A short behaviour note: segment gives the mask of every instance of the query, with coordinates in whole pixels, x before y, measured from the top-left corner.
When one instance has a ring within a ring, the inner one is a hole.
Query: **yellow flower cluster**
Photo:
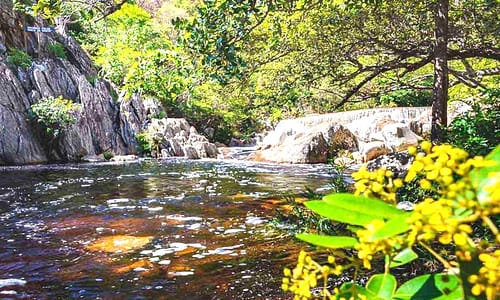
[[[493,222],[500,212],[500,172],[494,172],[489,169],[481,169],[482,174],[479,180],[473,180],[477,173],[471,173],[474,169],[488,167],[499,163],[479,157],[470,158],[464,150],[447,145],[432,145],[429,141],[420,144],[421,153],[414,147],[409,147],[409,153],[414,156],[414,160],[403,182],[408,183],[417,181],[422,189],[434,191],[434,199],[429,197],[416,204],[407,221],[410,230],[402,234],[385,238],[376,238],[376,234],[386,224],[384,220],[375,219],[364,228],[356,231],[358,242],[355,246],[357,253],[356,263],[349,266],[361,267],[361,260],[365,268],[371,269],[371,261],[381,254],[391,255],[399,250],[418,243],[436,257],[446,268],[451,269],[478,262],[473,257],[478,257],[481,265],[477,274],[469,275],[468,280],[472,286],[471,294],[478,296],[484,293],[487,299],[500,299],[500,251],[498,247],[500,236],[497,223]],[[304,252],[300,252],[297,266],[292,270],[286,268],[282,286],[283,290],[293,292],[296,299],[311,299],[311,288],[316,288],[320,279],[324,280],[322,297],[332,299],[339,292],[336,288],[330,293],[326,288],[326,280],[329,275],[339,275],[350,265],[336,265],[334,257],[329,257],[329,265],[320,265]],[[402,186],[403,180],[395,178],[393,172],[384,168],[370,172],[365,167],[352,174],[355,184],[355,195],[381,199],[389,203],[396,204],[396,191]],[[471,237],[473,224],[482,221],[482,226],[489,229],[495,238],[496,244],[484,241],[479,243]],[[435,240],[444,245],[454,244],[456,255],[445,258],[428,245],[432,245]],[[455,261],[448,261],[453,256]]]
[[[428,198],[416,205],[411,217],[407,220],[410,224],[410,230],[407,241],[411,245],[417,241],[429,241],[434,240],[437,235],[439,242],[445,245],[454,242],[458,247],[466,246],[469,239],[469,235],[472,231],[471,227],[467,224],[463,224],[466,220],[455,217],[452,207],[448,206],[446,200],[435,200]]]
[[[487,299],[497,299],[500,295],[500,250],[497,250],[492,253],[483,253],[479,255],[479,259],[483,264],[479,271],[478,275],[471,275],[468,279],[471,284],[473,284],[471,291],[473,295],[479,296],[480,294],[485,293]]]
[[[367,269],[371,269],[371,261],[377,253],[389,254],[393,252],[395,248],[399,248],[404,242],[401,237],[397,237],[381,239],[374,239],[373,236],[376,231],[384,226],[386,222],[376,219],[369,224],[365,226],[366,230],[358,230],[356,233],[360,242],[355,247],[358,251],[358,256],[363,262],[363,266]]]
[[[403,184],[402,180],[393,178],[394,175],[392,171],[385,168],[381,168],[375,171],[371,172],[364,166],[352,174],[353,179],[356,181],[354,185],[355,189],[354,195],[362,195],[371,198],[377,198],[393,204],[396,204],[396,192]]]
[[[326,287],[326,280],[331,275],[339,275],[343,272],[343,267],[335,264],[335,260],[333,256],[328,256],[328,264],[322,265],[313,260],[306,252],[301,251],[298,257],[298,262],[293,270],[286,268],[284,270],[284,277],[282,281],[282,289],[285,291],[291,291],[294,295],[294,300],[310,299],[312,297],[311,288],[314,288],[318,286],[318,280],[323,280],[323,296],[332,299],[334,299]]]

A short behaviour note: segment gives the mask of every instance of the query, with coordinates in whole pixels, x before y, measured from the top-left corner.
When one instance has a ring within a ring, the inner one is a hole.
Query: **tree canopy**
[[[307,102],[314,103],[310,98],[316,98],[328,110],[341,108],[350,102],[366,101],[396,91],[404,90],[423,91],[433,89],[433,81],[439,78],[432,74],[439,54],[451,76],[449,81],[450,91],[469,89],[488,89],[498,84],[500,69],[499,27],[500,2],[496,1],[432,1],[428,0],[406,1],[268,1],[208,0],[198,10],[198,17],[182,25],[186,30],[185,41],[195,55],[199,55],[199,61],[213,77],[225,84],[233,79],[249,78],[257,72],[269,72],[269,67],[288,83],[288,89],[301,89],[303,93],[309,95]],[[434,102],[446,103],[447,95],[438,96],[434,86]],[[440,80],[441,89],[448,90],[448,78]],[[440,50],[438,42],[444,43],[444,52]],[[436,121],[443,123],[447,122],[445,117]]]

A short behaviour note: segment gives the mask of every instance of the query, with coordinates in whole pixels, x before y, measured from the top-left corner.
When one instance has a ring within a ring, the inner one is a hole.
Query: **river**
[[[284,207],[283,195],[300,195],[307,187],[313,190],[324,192],[329,188],[331,170],[325,165],[278,165],[237,161],[172,159],[167,161],[142,161],[127,163],[109,163],[4,167],[0,169],[0,220],[2,227],[0,234],[0,298],[25,299],[290,299],[280,289],[282,268],[293,264],[297,253],[304,245],[294,239],[275,222],[276,210]]]

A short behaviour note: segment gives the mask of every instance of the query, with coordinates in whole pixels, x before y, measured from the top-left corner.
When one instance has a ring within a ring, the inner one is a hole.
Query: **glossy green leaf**
[[[447,300],[459,300],[463,299],[463,294],[462,292],[459,278],[455,275],[443,274],[435,274],[433,275],[422,275],[404,283],[396,292],[393,299],[396,300],[432,299]]]
[[[356,300],[360,299],[360,295],[365,297],[365,299],[376,300],[383,300],[383,298],[380,298],[375,294],[371,291],[362,286],[359,285],[351,282],[347,282],[343,284],[342,284],[339,289],[339,293],[336,295],[338,300],[339,299],[356,299]]]
[[[305,206],[320,215],[328,218],[332,220],[353,225],[361,225],[363,226],[369,224],[375,217],[371,215],[364,214],[359,212],[350,210],[336,206],[334,206],[322,200],[315,200],[313,201],[309,201],[304,203]]]
[[[400,266],[409,263],[414,260],[418,258],[418,255],[410,248],[406,248],[397,254],[392,260],[390,264],[391,268]]]
[[[500,176],[500,144],[489,154],[485,158],[486,160],[495,162],[490,166],[485,167],[476,169],[471,172],[471,177],[472,183],[476,190],[477,194],[478,201],[482,204],[491,200],[491,195],[494,190],[486,188],[490,185],[495,184],[499,180]]]
[[[405,232],[409,229],[409,224],[405,221],[412,213],[404,212],[403,214],[396,217],[386,222],[384,226],[380,228],[374,233],[372,237],[374,240],[379,239],[386,238],[398,235]]]
[[[400,215],[404,213],[404,212],[396,208],[395,206],[378,199],[373,199],[361,196],[356,196],[352,194],[346,193],[339,193],[335,194],[331,194],[324,197],[323,198],[324,201],[333,206],[342,208],[351,211],[360,213],[371,216],[375,218],[388,219],[393,218]]]
[[[377,274],[371,277],[368,282],[366,288],[380,299],[384,299],[391,300],[396,289],[397,283],[396,279],[393,275],[388,273],[382,274]]]
[[[297,234],[296,237],[301,240],[314,245],[323,247],[336,249],[337,248],[353,248],[359,242],[356,238],[341,236],[328,236],[312,234]]]

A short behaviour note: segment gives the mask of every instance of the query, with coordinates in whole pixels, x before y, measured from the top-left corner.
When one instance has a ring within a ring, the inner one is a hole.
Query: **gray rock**
[[[395,123],[393,124],[389,124],[383,127],[381,131],[386,146],[394,151],[402,151],[407,149],[411,146],[417,146],[421,138],[413,132],[410,129],[407,124],[401,123]]]
[[[200,157],[198,153],[198,152],[195,147],[191,146],[184,146],[183,151],[184,149],[185,156],[186,158],[191,159],[199,159]]]
[[[414,158],[405,151],[402,152],[397,152],[384,155],[376,158],[367,163],[368,170],[372,171],[380,168],[385,167],[390,170],[393,171],[396,177],[403,177],[406,173]]]
[[[4,164],[27,164],[42,163],[47,161],[47,157],[40,141],[39,141],[29,120],[28,111],[30,104],[21,84],[17,78],[5,63],[0,61],[0,161]]]
[[[296,134],[294,139],[287,139],[286,143],[256,152],[255,160],[260,161],[265,161],[283,163],[305,164],[322,163],[327,162],[328,147],[327,142],[324,138],[322,133],[318,132],[311,132],[308,134]]]

